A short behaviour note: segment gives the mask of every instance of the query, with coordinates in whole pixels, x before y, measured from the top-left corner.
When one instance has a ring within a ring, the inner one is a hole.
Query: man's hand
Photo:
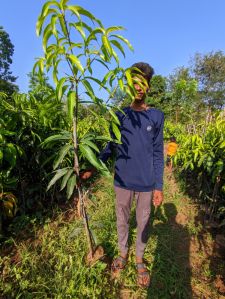
[[[81,172],[80,175],[80,179],[82,180],[86,180],[90,178],[95,172],[96,171],[95,168],[92,168]]]
[[[156,207],[160,205],[161,205],[161,204],[163,200],[163,192],[159,190],[154,190],[153,193],[153,205]]]

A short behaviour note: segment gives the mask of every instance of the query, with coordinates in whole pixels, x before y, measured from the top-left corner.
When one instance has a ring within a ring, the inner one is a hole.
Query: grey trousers
[[[136,256],[142,258],[144,253],[149,234],[149,225],[151,206],[152,195],[152,191],[146,192],[139,192],[128,190],[115,186],[114,187],[116,195],[116,209],[117,225],[118,241],[119,249],[121,254],[126,255],[128,251],[128,245],[129,223],[130,212],[131,208],[133,199],[134,197],[136,201],[136,217],[137,227],[136,250]]]

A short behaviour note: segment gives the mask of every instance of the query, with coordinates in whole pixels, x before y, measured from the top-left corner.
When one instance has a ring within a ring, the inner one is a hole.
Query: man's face
[[[136,92],[135,99],[135,100],[140,101],[145,99],[147,91],[148,91],[148,88],[146,80],[142,80],[139,78],[135,77],[133,78],[134,80],[134,85],[133,83]]]

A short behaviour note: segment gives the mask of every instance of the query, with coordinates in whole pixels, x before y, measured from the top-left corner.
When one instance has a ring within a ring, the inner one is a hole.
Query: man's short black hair
[[[130,67],[132,68],[136,68],[140,70],[142,75],[147,81],[148,83],[148,85],[154,73],[154,69],[147,63],[141,62],[139,62],[134,64]],[[130,71],[134,74],[139,72],[138,71],[134,69],[134,70]]]

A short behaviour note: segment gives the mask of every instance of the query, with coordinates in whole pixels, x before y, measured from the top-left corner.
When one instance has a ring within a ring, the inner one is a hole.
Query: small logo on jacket
[[[147,131],[151,131],[152,130],[152,126],[148,125],[150,126],[147,126]]]

